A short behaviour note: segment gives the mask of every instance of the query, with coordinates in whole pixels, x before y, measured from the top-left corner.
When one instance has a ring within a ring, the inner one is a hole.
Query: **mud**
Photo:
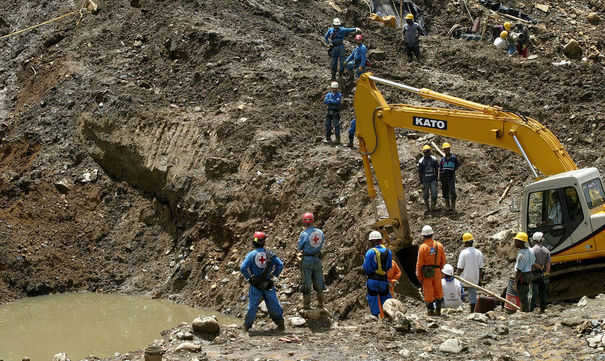
[[[510,4],[540,21],[530,29],[540,44],[529,52],[539,58],[530,60],[498,54],[489,43],[459,41],[442,35],[466,14],[462,3],[448,3],[433,22],[430,35],[422,39],[424,63],[407,64],[398,32],[369,20],[365,3],[357,1],[338,1],[342,13],[322,1],[140,1],[136,8],[127,1],[99,1],[100,11],[97,15],[86,14],[80,26],[73,17],[3,41],[0,51],[0,110],[2,139],[0,157],[0,302],[49,293],[85,290],[106,293],[146,294],[215,309],[236,317],[245,312],[247,291],[237,269],[250,245],[250,235],[260,228],[269,234],[268,244],[287,264],[278,286],[287,313],[293,313],[299,297],[299,276],[294,253],[302,212],[313,211],[327,238],[324,262],[328,304],[341,319],[360,319],[366,313],[364,279],[360,267],[372,213],[366,192],[361,161],[356,151],[323,143],[323,98],[330,75],[322,37],[332,17],[339,15],[347,26],[361,27],[370,49],[386,52],[383,60],[374,59],[374,74],[417,87],[425,87],[479,102],[513,108],[540,121],[557,135],[579,167],[605,167],[600,146],[604,131],[603,67],[601,62],[575,60],[565,67],[551,64],[564,58],[560,49],[573,37],[586,49],[592,45],[602,50],[601,29],[586,22],[585,13],[604,10],[601,2],[553,1],[547,15],[534,8],[532,2],[514,1]],[[486,258],[486,284],[500,290],[511,271],[514,252],[508,243],[492,241],[491,235],[516,228],[518,214],[508,210],[509,197],[500,205],[497,201],[511,178],[515,200],[532,177],[521,157],[498,149],[448,139],[463,165],[458,174],[459,214],[424,216],[414,169],[421,145],[429,138],[438,143],[446,139],[400,130],[398,136],[412,232],[417,235],[423,224],[430,223],[445,246],[449,262],[458,257],[460,233],[472,230]],[[75,9],[74,2],[51,1],[40,4],[7,0],[0,4],[2,19],[13,31]],[[341,79],[344,98],[343,133],[352,114],[353,79]],[[385,88],[387,101],[427,105],[439,105]],[[97,181],[81,183],[83,173],[99,170]],[[471,13],[478,16],[486,9],[470,2]],[[500,208],[491,218],[484,215]]]

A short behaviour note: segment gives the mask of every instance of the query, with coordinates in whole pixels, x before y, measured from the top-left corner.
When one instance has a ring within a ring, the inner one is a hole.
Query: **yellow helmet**
[[[428,145],[424,145],[422,149],[423,152],[427,150],[431,150],[431,147],[427,144]]]
[[[474,239],[473,235],[469,232],[467,232],[462,235],[462,242],[466,242],[473,241]]]
[[[510,31],[511,27],[511,23],[509,22],[505,22],[503,25],[505,30],[508,31]]]
[[[505,30],[501,32],[500,35],[501,38],[506,38],[508,36],[508,32]]]
[[[442,146],[443,149],[449,148],[451,147],[449,143],[448,142],[444,142]]]
[[[412,13],[408,13],[405,17],[405,19],[415,20],[414,19],[414,17]]]
[[[513,239],[522,241],[523,242],[528,242],[528,235],[524,232],[518,232],[514,238]]]

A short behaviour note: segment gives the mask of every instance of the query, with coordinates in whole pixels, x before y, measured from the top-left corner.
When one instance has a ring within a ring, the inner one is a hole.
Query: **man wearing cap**
[[[423,156],[418,163],[418,173],[420,181],[423,186],[423,197],[426,209],[425,210],[425,214],[435,210],[437,198],[437,181],[439,169],[439,163],[436,157],[431,155],[431,147],[427,144],[422,147]],[[429,208],[429,190],[431,197],[431,203]]]
[[[481,285],[484,273],[483,271],[484,265],[482,252],[473,246],[474,238],[471,233],[468,232],[463,234],[462,239],[465,248],[462,251],[459,256],[457,266],[457,274],[465,280],[476,285]],[[468,298],[470,305],[470,312],[473,314],[477,300],[476,288],[466,285],[468,293]]]
[[[440,317],[443,294],[441,283],[441,268],[447,263],[443,246],[438,242],[433,240],[433,230],[431,226],[425,225],[421,232],[424,242],[419,246],[416,269],[416,275],[418,279],[422,284],[422,289],[424,294],[424,298],[427,308],[427,316],[436,315]]]
[[[527,247],[528,245],[528,235],[524,232],[518,232],[514,238],[515,247],[519,249],[515,265],[515,282],[513,288],[518,294],[521,304],[521,312],[529,312],[530,308],[529,297],[529,289],[532,279],[531,271],[536,259],[533,250]]]
[[[282,308],[277,298],[275,288],[272,280],[272,276],[277,277],[282,271],[284,266],[281,260],[271,251],[264,248],[266,237],[265,232],[254,232],[253,245],[255,249],[248,253],[245,258],[240,267],[240,271],[249,284],[249,302],[243,328],[247,331],[251,328],[255,320],[258,307],[261,301],[264,300],[268,310],[269,315],[281,331],[285,328]]]
[[[442,273],[444,274],[444,279],[441,280],[441,282],[443,293],[443,308],[452,308],[456,309],[462,307],[465,299],[465,294],[464,289],[459,281],[453,277],[454,273],[453,265],[447,264],[443,267]]]
[[[338,62],[340,62],[340,68],[339,72],[341,76],[344,71],[345,50],[344,39],[347,34],[359,31],[359,28],[351,28],[341,27],[341,22],[339,18],[333,18],[333,26],[326,33],[324,37],[327,44],[330,48],[329,53],[332,58],[331,66],[332,80],[336,79],[336,72],[338,68]]]
[[[323,293],[325,286],[323,276],[323,271],[321,261],[321,252],[324,242],[324,234],[322,230],[314,226],[314,216],[311,212],[307,212],[302,215],[302,221],[306,229],[300,233],[297,249],[299,250],[299,257],[302,257],[301,262],[301,286],[303,297],[303,309],[311,309],[311,286],[317,293],[317,308],[324,308],[324,302]]]
[[[550,250],[543,245],[543,232],[534,232],[533,237],[534,245],[532,249],[535,255],[536,263],[539,267],[534,267],[533,293],[530,310],[533,310],[537,302],[537,298],[539,301],[540,313],[544,313],[546,308],[546,302],[547,294],[546,289],[549,282],[551,263]]]
[[[459,166],[458,158],[455,155],[451,154],[451,147],[449,143],[445,142],[442,147],[445,154],[441,159],[439,166],[440,173],[439,171],[442,188],[442,193],[445,203],[447,211],[455,212],[456,197],[455,184],[455,173]]]
[[[327,112],[325,120],[325,126],[326,142],[331,143],[331,139],[332,127],[334,128],[335,138],[335,144],[340,144],[340,114],[342,94],[338,90],[339,86],[338,82],[334,81],[330,85],[331,91],[327,93],[324,99],[324,104],[327,105]]]
[[[412,13],[408,13],[405,17],[406,23],[403,27],[403,33],[402,33],[406,51],[408,60],[408,62],[412,62],[412,53],[415,55],[417,60],[420,60],[420,52],[418,43],[419,39],[419,36],[424,34],[422,27],[418,23],[414,22],[414,17]]]
[[[389,289],[389,283],[387,275],[392,266],[392,252],[382,244],[382,234],[378,231],[372,231],[369,235],[368,239],[371,244],[371,248],[366,253],[362,267],[368,278],[366,283],[367,291],[367,299],[372,315],[377,316],[384,317],[382,310],[382,306],[387,299],[392,298]]]
[[[351,70],[355,70],[357,78],[358,77],[363,73],[364,73],[367,65],[367,49],[363,42],[363,38],[361,34],[355,35],[355,41],[357,44],[357,46],[345,61],[345,65],[346,69]]]

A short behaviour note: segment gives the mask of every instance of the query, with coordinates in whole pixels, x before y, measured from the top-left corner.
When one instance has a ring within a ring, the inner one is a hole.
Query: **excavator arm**
[[[425,89],[418,89],[375,77],[368,73],[364,73],[357,82],[354,103],[356,118],[356,136],[359,140],[366,173],[368,192],[375,206],[376,193],[373,187],[371,168],[373,169],[390,218],[376,222],[375,227],[391,226],[396,237],[393,247],[400,248],[411,244],[409,225],[394,128],[405,128],[494,146],[510,150],[523,156],[533,172],[535,178],[539,178],[536,167],[545,177],[578,168],[557,138],[545,127],[535,120],[495,107],[473,102]],[[422,97],[441,101],[469,110],[464,110],[395,104],[387,104],[375,83],[382,83],[415,93]]]

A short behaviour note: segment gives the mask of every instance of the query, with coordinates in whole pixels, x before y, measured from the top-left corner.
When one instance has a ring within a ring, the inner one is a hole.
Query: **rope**
[[[49,24],[75,14],[78,13],[80,14],[80,17],[76,24],[76,26],[80,24],[82,20],[83,16],[82,12],[84,8],[84,6],[83,6],[78,10],[72,11],[68,13],[55,18],[36,25],[23,29],[17,31],[6,35],[0,36],[0,40],[29,31],[41,26]]]

